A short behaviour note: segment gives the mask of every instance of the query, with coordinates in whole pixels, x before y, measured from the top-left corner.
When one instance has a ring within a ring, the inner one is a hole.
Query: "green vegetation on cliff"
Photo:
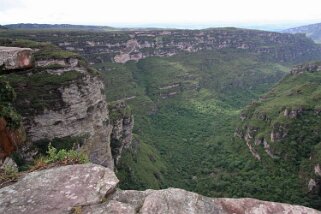
[[[7,81],[5,81],[1,76],[0,78],[0,118],[4,118],[7,122],[7,126],[11,128],[17,128],[20,126],[21,120],[21,116],[17,113],[12,104],[16,98],[16,94],[14,90]]]
[[[33,112],[42,111],[46,108],[53,108],[60,105],[60,93],[54,93],[58,86],[63,86],[70,83],[70,81],[75,81],[83,76],[82,74],[76,71],[72,71],[66,72],[60,75],[38,72],[35,68],[34,72],[29,70],[25,72],[13,73],[7,74],[4,78],[10,82],[17,92],[16,107],[22,112],[28,111],[32,110]],[[33,74],[29,76],[28,75],[31,71]],[[26,108],[26,106],[30,106],[30,108]],[[51,93],[47,92],[51,91]]]
[[[102,62],[94,66],[101,71],[105,82],[108,102],[117,101],[125,101],[131,108],[123,112],[111,112],[111,120],[116,119],[127,111],[135,114],[134,145],[123,154],[118,165],[117,173],[121,181],[121,188],[134,189],[177,187],[214,197],[250,197],[267,200],[300,204],[317,207],[318,198],[311,199],[303,189],[297,173],[298,169],[297,162],[289,164],[290,160],[297,161],[299,156],[308,154],[311,150],[306,150],[307,145],[313,145],[317,149],[320,145],[312,141],[320,139],[316,136],[319,132],[319,116],[310,115],[294,125],[293,131],[309,133],[310,129],[303,127],[306,122],[315,126],[315,132],[312,140],[307,137],[302,140],[308,144],[298,146],[302,151],[293,151],[297,142],[289,146],[280,147],[282,152],[291,147],[289,162],[278,158],[273,159],[266,155],[262,144],[257,151],[264,154],[259,162],[255,159],[242,139],[234,137],[235,128],[239,125],[239,115],[244,107],[264,94],[286,75],[292,63],[308,58],[318,56],[318,47],[305,37],[286,37],[294,40],[288,44],[270,45],[268,33],[253,32],[264,37],[246,37],[254,43],[253,51],[235,48],[187,53],[177,52],[175,56],[167,57],[149,57],[138,62],[129,61],[125,64],[117,64],[106,62],[113,56],[109,53],[96,53],[100,48],[94,46],[109,38],[114,42],[126,42],[129,38],[127,33],[114,34],[80,34],[76,32],[59,32],[53,37],[44,32],[37,34],[37,39],[44,41],[50,40],[54,43],[60,43],[64,35],[70,35],[68,42],[76,41],[87,47],[82,50],[86,58]],[[260,128],[260,139],[268,135],[268,123],[254,118],[266,118],[267,113],[279,124],[285,121],[275,111],[284,111],[284,104],[293,103],[300,105],[291,107],[314,104],[303,97],[289,98],[285,96],[271,100],[271,104],[263,105],[255,102],[246,110],[249,114],[261,105],[262,109],[249,123]],[[69,76],[61,76],[59,80],[49,78],[48,82],[38,79],[39,83],[45,83],[40,87],[49,87],[57,81],[62,82],[69,80]],[[184,31],[179,31],[179,36],[172,35],[175,42],[191,42],[190,34],[183,37]],[[311,85],[305,88],[304,84],[298,83],[298,88],[293,90],[293,94],[308,93],[312,91]],[[235,29],[217,30],[217,36],[225,32],[238,36],[249,32]],[[156,37],[157,42],[169,42],[171,37]],[[318,89],[313,88],[312,96],[317,100],[319,96]],[[312,49],[311,56],[303,55],[308,47]],[[19,38],[25,38],[24,32],[14,32]],[[318,87],[318,78],[308,77],[316,81],[313,87]],[[283,82],[290,84],[295,80],[287,78]],[[318,157],[319,151],[315,150],[312,157]],[[284,60],[274,58],[280,55],[284,56]],[[19,88],[21,84],[10,79]],[[52,93],[46,100],[56,96]],[[302,164],[311,165],[303,159]],[[301,171],[301,175],[311,172]],[[298,51],[294,58],[293,51]]]
[[[321,185],[320,176],[315,169],[321,162],[320,150],[321,134],[321,107],[321,72],[315,70],[309,71],[303,70],[299,73],[291,74],[285,78],[260,100],[248,106],[241,114],[244,119],[238,131],[241,136],[251,135],[251,139],[247,139],[248,143],[254,148],[256,153],[273,168],[280,162],[284,164],[287,170],[296,176],[296,182],[301,185],[299,188],[310,197],[310,205],[320,209],[321,196],[319,190]],[[311,185],[311,179],[315,181],[315,185]]]
[[[129,62],[123,65],[106,63],[95,66],[102,71],[105,78],[107,98],[111,100],[119,100],[127,97],[127,102],[131,107],[135,116],[135,125],[134,130],[137,141],[141,142],[137,150],[127,150],[123,156],[118,167],[118,175],[121,181],[121,188],[130,189],[163,188],[170,186],[182,188],[209,196],[216,197],[251,197],[268,200],[302,204],[316,207],[315,203],[301,188],[301,184],[297,174],[293,173],[292,167],[285,162],[265,158],[261,162],[256,160],[251,154],[245,143],[240,139],[233,136],[239,120],[239,115],[243,107],[266,92],[290,70],[282,64],[263,62],[254,55],[239,51],[231,50],[223,52],[207,52],[195,54],[187,54],[164,58],[154,57],[142,60],[137,63]]]
[[[118,167],[118,175],[121,181],[121,187],[128,189],[164,188],[170,186],[182,188],[209,196],[216,197],[251,197],[268,200],[302,204],[317,207],[317,199],[312,199],[302,188],[300,179],[294,171],[292,164],[264,157],[261,161],[257,161],[251,154],[245,143],[240,139],[234,136],[234,132],[239,123],[239,115],[242,109],[249,103],[265,93],[288,72],[288,67],[275,63],[263,61],[255,55],[244,51],[227,50],[215,52],[202,52],[195,54],[183,54],[165,58],[153,57],[142,60],[137,63],[131,62],[122,65],[107,63],[95,65],[101,70],[105,79],[107,96],[108,100],[118,100],[125,99],[132,109],[135,116],[135,125],[134,130],[137,139],[141,144],[136,152],[129,150],[124,154]],[[283,106],[280,99],[276,106]],[[293,82],[287,78],[281,82]],[[318,121],[317,117],[310,121]],[[309,129],[301,129],[308,133]],[[146,150],[147,144],[151,149]]]

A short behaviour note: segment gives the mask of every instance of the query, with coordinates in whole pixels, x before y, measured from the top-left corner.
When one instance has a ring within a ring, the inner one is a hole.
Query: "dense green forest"
[[[293,132],[302,133],[306,137],[312,130],[306,124],[316,127],[312,138],[303,139],[309,144],[301,146],[292,138],[285,144],[275,144],[280,153],[290,148],[290,159],[272,158],[265,154],[263,146],[256,148],[261,155],[260,161],[254,158],[244,140],[236,136],[238,130],[250,124],[259,125],[260,129],[258,136],[267,136],[273,121],[279,122],[285,118],[278,116],[285,106],[295,107],[299,105],[312,103],[316,108],[320,103],[317,85],[319,80],[318,74],[309,74],[302,79],[287,77],[282,80],[289,72],[294,63],[304,59],[297,59],[293,62],[281,62],[272,58],[267,54],[260,54],[246,50],[225,48],[219,50],[201,51],[194,53],[182,52],[170,57],[148,57],[137,62],[132,61],[122,64],[108,62],[92,64],[96,69],[100,71],[105,83],[107,100],[110,103],[123,99],[132,111],[135,119],[133,142],[130,149],[125,150],[116,169],[121,189],[157,189],[169,187],[178,187],[212,197],[250,197],[265,200],[299,204],[320,209],[320,195],[307,194],[305,182],[300,176],[310,175],[310,171],[302,170],[312,168],[311,162],[305,161],[311,150],[310,144],[317,149],[314,155],[316,163],[320,156],[317,141],[319,137],[319,116],[309,115],[296,121]],[[34,38],[41,41],[52,40],[54,44],[61,42],[62,38],[58,37],[51,38],[48,32],[42,32],[42,37]],[[271,124],[256,120],[262,114],[272,114]],[[53,82],[67,80],[69,76],[60,76],[49,81]],[[60,51],[51,49],[49,52],[53,58],[60,55]],[[40,75],[34,77],[34,81],[42,83],[46,84]],[[11,83],[18,84],[20,80],[11,74]],[[36,57],[45,57],[48,53],[41,51],[36,53]],[[25,31],[18,31],[16,37],[25,38]],[[244,122],[239,118],[247,112],[249,116]],[[87,50],[85,57],[98,58]],[[62,52],[68,56],[74,56],[73,52]],[[308,103],[303,97],[311,93]],[[290,97],[283,95],[292,92],[295,96]],[[313,86],[305,83],[314,80]],[[269,98],[261,104],[262,98]],[[26,47],[26,41],[20,40]],[[120,34],[127,38],[127,33]],[[108,39],[99,34],[101,39]],[[3,36],[8,36],[6,30]],[[32,49],[33,43],[28,43]],[[73,32],[78,36],[79,32]]]
[[[216,197],[252,197],[267,200],[302,204],[316,207],[301,189],[299,178],[293,171],[288,163],[264,157],[258,162],[251,154],[245,143],[240,138],[234,137],[234,131],[238,127],[240,112],[245,106],[265,93],[289,71],[289,66],[259,60],[256,56],[245,52],[232,50],[226,50],[218,52],[203,52],[195,54],[184,54],[165,58],[153,57],[142,60],[137,63],[117,64],[107,63],[95,65],[104,73],[108,100],[117,100],[127,98],[127,102],[133,110],[135,117],[135,133],[134,144],[139,146],[127,151],[123,156],[118,167],[118,176],[121,181],[121,188],[128,189],[164,188],[171,186],[182,188],[209,196]]]

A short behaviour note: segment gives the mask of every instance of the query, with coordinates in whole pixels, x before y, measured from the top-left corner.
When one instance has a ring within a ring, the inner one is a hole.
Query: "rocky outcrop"
[[[320,177],[321,177],[321,171],[320,164],[316,164],[314,167],[315,176],[316,175]]]
[[[32,67],[32,50],[29,48],[8,47],[6,47],[0,46],[0,67],[4,70],[11,70],[24,69]]]
[[[115,190],[118,180],[113,172],[109,169],[101,166],[89,164],[83,165],[72,165],[35,172],[30,173],[18,182],[10,186],[0,189],[0,213],[14,214],[15,213],[31,213],[35,214],[50,213],[69,213],[73,207],[79,206],[83,206],[100,203],[104,199],[106,195],[110,194]]]
[[[18,100],[13,104],[22,117],[22,124],[26,131],[27,138],[31,143],[27,146],[32,150],[39,148],[39,146],[46,147],[46,144],[55,142],[60,139],[82,139],[77,141],[77,145],[73,145],[73,148],[78,148],[88,154],[90,160],[94,163],[113,168],[114,164],[111,148],[111,139],[119,141],[122,145],[114,159],[119,160],[123,146],[131,142],[131,132],[133,125],[133,120],[131,115],[124,117],[119,117],[117,121],[111,121],[104,91],[104,84],[99,74],[88,67],[84,62],[80,62],[80,57],[74,56],[67,57],[63,54],[60,56],[40,58],[35,57],[33,67],[18,67],[24,68],[24,72],[15,72],[22,80],[16,83],[10,78],[10,73],[3,76],[8,75],[9,82],[13,81],[13,86],[17,94]],[[8,131],[3,124],[1,119],[0,134],[3,143],[12,147],[5,147],[11,152],[6,152],[6,156],[16,149],[10,149],[19,143],[14,142],[15,135]],[[19,152],[36,154],[36,152],[30,152],[27,148]],[[21,49],[25,51],[32,49]],[[36,52],[41,52],[41,48]]]
[[[278,124],[274,124],[272,128],[271,135],[270,133],[271,138],[271,142],[274,142],[279,141],[283,139],[287,136],[288,132],[288,130],[285,126],[285,125]]]
[[[308,190],[310,193],[315,194],[317,195],[321,193],[321,171],[320,164],[318,163],[314,165],[314,173],[310,175],[313,175],[311,179],[310,177],[308,184],[307,183]]]
[[[62,107],[55,109],[45,109],[43,113],[38,114],[31,117],[24,117],[24,123],[29,138],[34,142],[42,140],[52,140],[55,138],[63,138],[69,136],[85,136],[85,140],[83,144],[83,149],[88,152],[91,160],[95,163],[107,166],[113,167],[113,161],[111,156],[110,143],[110,135],[113,127],[108,123],[109,115],[105,95],[102,93],[104,86],[102,82],[98,76],[93,76],[87,73],[81,80],[72,81],[66,86],[57,86],[56,90],[61,96]]]
[[[297,108],[293,109],[292,107],[292,109],[286,108],[284,111],[284,116],[287,117],[292,118],[296,118],[302,114],[305,110],[302,108]]]
[[[301,74],[305,72],[311,72],[309,73],[317,72],[321,71],[321,64],[319,63],[308,63],[306,64],[298,65],[293,67],[291,71],[290,70],[291,75],[296,75]]]
[[[68,58],[66,59],[59,59],[43,60],[39,60],[36,62],[36,66],[40,67],[44,67],[55,66],[70,67],[75,68],[75,67],[79,66],[79,60],[75,58]]]
[[[310,179],[308,184],[308,188],[309,192],[312,192],[316,187],[317,189],[317,185],[315,180],[314,179]]]
[[[124,149],[128,148],[130,145],[132,141],[132,131],[134,124],[134,118],[129,108],[125,103],[124,101],[118,101],[109,105],[109,109],[111,117],[111,122],[113,126],[111,137],[111,147],[112,153],[114,160],[115,165],[117,165],[121,157],[122,151]]]
[[[259,128],[248,126],[243,129],[245,129],[244,133],[241,129],[236,129],[235,134],[233,134],[237,137],[241,138],[245,140],[247,146],[252,154],[257,160],[261,160],[261,157],[257,151],[256,152],[255,146],[257,146],[261,144],[261,140],[257,139],[255,139],[256,131],[257,133],[258,129]],[[254,144],[256,145],[253,145]]]
[[[16,173],[18,172],[18,167],[14,160],[9,157],[6,157],[6,158],[3,162],[0,168],[0,170],[4,170],[8,169]]]
[[[278,158],[282,154],[285,158],[286,151],[281,152],[279,149],[284,142],[289,140],[293,134],[292,130],[297,122],[312,114],[315,118],[321,113],[317,104],[319,100],[319,94],[317,93],[317,89],[312,87],[317,84],[310,80],[304,79],[302,81],[307,83],[298,88],[296,80],[301,78],[300,74],[307,73],[315,73],[313,75],[318,75],[321,70],[321,62],[315,62],[294,66],[292,69],[290,74],[274,88],[278,88],[279,95],[275,93],[274,89],[258,102],[255,102],[245,108],[240,115],[242,126],[236,129],[235,136],[244,139],[250,151],[256,159],[260,159],[262,153],[257,152],[256,146],[262,145],[266,153],[272,158]],[[310,98],[308,93],[303,96],[308,100],[312,98],[311,106],[308,101],[300,102],[294,98],[301,96],[303,90],[311,87],[311,94],[315,93],[315,95]],[[290,100],[285,102],[284,106],[279,106],[276,103],[267,107],[263,105],[275,99],[276,100],[283,96],[284,96]],[[287,90],[286,95],[281,93],[284,89],[280,89],[278,85],[283,85]],[[283,82],[289,81],[290,77],[293,84],[287,82],[284,86]],[[279,107],[274,108],[271,106],[277,106]],[[278,116],[279,120],[275,120]],[[280,147],[276,145],[280,143]]]
[[[108,40],[92,41],[81,42],[70,41],[68,46],[63,43],[62,47],[67,49],[72,48],[79,51],[80,54],[87,56],[89,60],[94,62],[103,61],[112,61],[118,63],[124,63],[130,60],[136,61],[151,56],[172,56],[184,52],[191,53],[200,51],[225,49],[229,48],[240,49],[263,55],[262,57],[269,55],[275,60],[284,62],[287,61],[297,60],[305,55],[304,58],[320,52],[319,47],[313,47],[312,41],[308,41],[304,36],[274,33],[241,29],[209,29],[211,30],[195,31],[183,30],[169,31],[129,32],[127,38],[122,34],[113,33],[107,36]],[[100,55],[96,58],[91,58],[88,54]],[[289,45],[288,48],[282,48],[282,45]],[[258,40],[263,43],[258,46]],[[290,51],[295,48],[298,51]]]
[[[0,212],[9,214],[22,213],[85,213],[97,214],[100,213],[112,213],[129,214],[133,213],[148,214],[161,214],[165,213],[172,214],[224,214],[235,213],[239,214],[280,213],[293,213],[320,214],[321,212],[306,207],[286,204],[262,201],[248,198],[242,199],[216,198],[210,198],[180,189],[171,188],[162,190],[148,190],[144,191],[126,190],[116,190],[118,180],[112,170],[93,164],[86,164],[84,165],[72,165],[49,169],[28,174],[13,185],[0,189]]]
[[[84,31],[75,33],[71,32],[63,32],[47,33],[39,32],[25,33],[23,38],[36,39],[42,41],[51,41],[62,48],[78,52],[92,63],[111,62],[124,63],[130,60],[136,61],[151,56],[161,56],[159,57],[172,56],[181,53],[191,53],[201,51],[229,49],[230,48],[255,53],[267,60],[274,60],[280,62],[300,62],[312,60],[320,58],[320,48],[309,39],[303,35],[295,35],[244,29],[228,28],[216,28],[218,29],[194,30],[159,30],[119,32],[89,32]]]

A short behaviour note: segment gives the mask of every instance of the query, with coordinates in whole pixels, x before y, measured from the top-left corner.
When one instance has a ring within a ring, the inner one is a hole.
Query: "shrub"
[[[49,143],[47,154],[46,156],[41,156],[35,160],[33,165],[30,170],[31,171],[48,168],[55,166],[63,165],[82,164],[89,162],[88,156],[83,153],[75,150],[66,150],[64,149],[58,150],[50,144]]]
[[[58,151],[57,149],[50,144],[49,143],[47,155],[48,153],[48,155],[45,159],[45,163],[49,164],[50,163],[59,162],[61,161],[65,163],[73,163],[71,164],[78,163],[85,163],[89,162],[88,157],[83,153],[79,152],[75,150],[68,150],[62,149]]]
[[[19,176],[18,172],[13,168],[8,166],[9,167],[5,167],[2,169],[0,169],[0,188],[1,188],[13,182],[17,181],[17,180]]]
[[[8,126],[12,128],[17,128],[20,126],[21,118],[20,116],[15,110],[12,106],[12,102],[16,99],[16,94],[14,90],[7,81],[2,80],[0,76],[0,117],[1,117],[5,118],[8,123]]]

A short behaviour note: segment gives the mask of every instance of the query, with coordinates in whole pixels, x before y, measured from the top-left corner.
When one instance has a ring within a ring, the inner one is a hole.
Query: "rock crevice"
[[[86,214],[112,213],[127,214],[161,214],[165,213],[172,214],[225,214],[234,213],[241,214],[278,213],[295,213],[320,214],[321,212],[307,207],[279,203],[262,201],[248,198],[241,199],[219,198],[210,198],[191,192],[180,189],[172,188],[161,190],[148,190],[144,191],[128,190],[122,190],[116,189],[118,180],[113,171],[105,167],[93,164],[85,164],[83,165],[72,165],[54,168],[30,173],[13,185],[0,189],[0,212],[8,214],[25,213],[49,213],[69,213],[75,211]]]

